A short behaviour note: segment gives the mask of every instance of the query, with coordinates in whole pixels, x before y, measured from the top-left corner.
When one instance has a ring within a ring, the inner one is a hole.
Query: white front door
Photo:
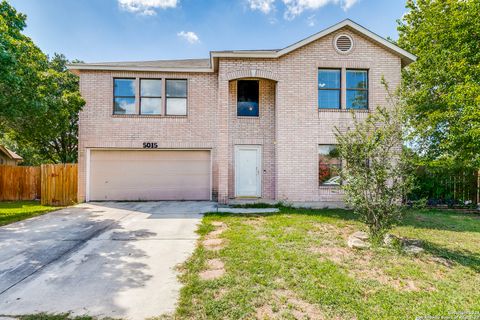
[[[261,197],[261,146],[235,146],[235,195],[238,197]]]

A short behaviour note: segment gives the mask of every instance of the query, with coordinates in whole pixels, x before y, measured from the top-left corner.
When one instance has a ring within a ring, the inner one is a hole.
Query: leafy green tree
[[[409,163],[404,155],[402,146],[403,140],[403,118],[397,101],[392,107],[384,108],[380,107],[373,113],[369,114],[365,120],[359,120],[354,116],[353,126],[344,131],[337,129],[336,134],[338,145],[338,150],[344,164],[341,169],[342,187],[345,193],[345,201],[366,224],[373,239],[378,241],[402,216],[402,197],[412,188],[412,180],[409,174]]]
[[[79,92],[78,77],[65,69],[68,61],[63,55],[55,54],[51,60],[26,36],[22,32],[26,25],[26,16],[18,12],[5,1],[0,1],[0,141],[19,153],[25,159],[27,164],[37,164],[41,162],[75,162],[77,157],[78,113],[84,104]]]
[[[404,88],[403,93],[406,100],[409,125],[412,129],[413,145],[422,156],[430,160],[458,161],[472,167],[480,168],[480,0],[408,0],[406,6],[409,10],[401,19],[398,26],[400,46],[418,56],[418,60],[403,70]]]
[[[18,12],[5,1],[0,1],[0,126],[5,123],[6,118],[12,118],[19,117],[24,114],[27,110],[33,111],[38,107],[40,103],[37,96],[37,89],[40,85],[41,81],[41,72],[47,68],[47,58],[35,44],[26,36],[22,32],[26,25],[26,16]]]
[[[9,137],[19,145],[24,145],[34,150],[37,155],[44,161],[56,163],[68,163],[77,161],[78,127],[78,114],[84,105],[84,101],[79,92],[78,77],[66,69],[68,62],[64,55],[56,54],[49,62],[49,68],[42,75],[41,86],[38,87],[38,96],[41,102],[36,114],[24,114],[23,116],[10,121],[10,128]]]

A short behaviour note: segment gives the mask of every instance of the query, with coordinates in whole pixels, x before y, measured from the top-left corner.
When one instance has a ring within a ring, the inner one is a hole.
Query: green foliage
[[[20,145],[30,146],[39,155],[46,161],[55,163],[60,162],[65,163],[76,162],[77,158],[78,114],[85,103],[80,95],[77,76],[69,72],[66,68],[68,61],[63,55],[55,54],[53,58],[49,61],[49,69],[42,76],[42,84],[38,89],[39,98],[42,102],[42,107],[38,114],[30,115],[26,115],[11,122],[12,134],[12,139]]]
[[[476,0],[408,0],[406,5],[409,10],[399,22],[399,45],[418,56],[418,60],[405,69],[403,75],[404,83],[403,94],[406,99],[409,123],[413,129],[412,136],[416,150],[428,159],[455,159],[470,167],[480,167],[480,5],[480,1]]]
[[[37,93],[37,89],[41,82],[41,73],[47,66],[47,58],[33,42],[26,36],[21,33],[26,25],[26,16],[18,12],[5,1],[1,1],[0,4],[0,111],[0,124],[5,121],[5,117],[19,117],[27,110],[35,110],[38,106]]]
[[[4,0],[0,4],[0,60],[2,67],[0,71],[0,142],[20,154],[25,160],[25,164],[36,164],[48,162],[56,163],[77,162],[78,113],[85,104],[79,93],[78,77],[65,69],[68,62],[64,55],[56,54],[50,59],[39,50],[31,40],[21,33],[26,25],[26,16],[18,12]]]
[[[369,114],[365,120],[359,120],[354,116],[353,127],[344,132],[337,129],[338,150],[345,164],[342,168],[341,175],[343,181],[342,188],[345,193],[345,200],[367,225],[373,238],[378,240],[394,224],[400,220],[402,215],[401,205],[402,197],[411,187],[411,178],[409,174],[409,164],[402,150],[403,135],[402,124],[402,118],[399,106],[395,102],[391,108],[377,108],[376,112]]]
[[[426,165],[418,166],[414,172],[414,183],[415,187],[408,196],[409,201],[421,201],[425,204],[432,206],[441,205],[468,207],[475,207],[477,188],[477,181],[476,170],[456,166],[453,164],[435,163],[433,162]]]

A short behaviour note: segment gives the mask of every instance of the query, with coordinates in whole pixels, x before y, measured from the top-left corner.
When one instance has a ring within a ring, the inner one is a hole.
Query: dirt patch
[[[226,229],[218,229],[213,231],[208,234],[207,234],[206,238],[216,238],[222,234],[225,230]]]
[[[285,290],[276,290],[273,294],[270,304],[266,304],[261,306],[256,309],[256,319],[277,319],[284,318],[286,314],[289,314],[296,319],[316,319],[320,320],[326,318],[322,311],[317,306],[299,298],[295,293],[289,290]]]
[[[251,218],[244,221],[243,220],[243,224],[254,227],[254,229],[259,229],[266,223],[265,218],[261,217],[257,218]]]
[[[257,237],[259,240],[263,241],[268,240],[268,237],[265,235],[261,235]]]
[[[219,269],[215,270],[207,270],[200,272],[199,277],[203,280],[213,280],[221,277],[224,275],[225,271],[224,269]]]
[[[202,243],[205,248],[206,249],[212,251],[216,251],[220,250],[224,248],[224,240],[222,239],[214,238],[212,239],[205,239]]]
[[[313,223],[312,226],[313,227],[312,230],[315,231],[322,233],[340,233],[340,228],[337,227],[329,223]]]
[[[276,314],[269,305],[265,305],[258,308],[257,307],[256,314],[256,318],[261,320],[268,319],[274,319]]]
[[[332,240],[343,240],[347,239],[350,234],[354,231],[354,226],[339,226],[333,225],[329,223],[313,223],[311,229],[306,233],[310,236],[317,238]]]
[[[289,234],[294,233],[296,230],[296,228],[288,226],[289,227],[284,227],[283,230],[284,233]]]
[[[373,253],[368,251],[357,252],[347,248],[336,246],[325,246],[314,246],[309,248],[308,251],[315,254],[319,254],[324,258],[338,264],[347,270],[352,278],[361,280],[376,281],[383,285],[389,286],[399,291],[415,291],[426,290],[431,291],[435,289],[429,285],[422,283],[420,283],[412,279],[398,279],[387,275],[381,267],[375,265]]]
[[[322,255],[323,256],[336,263],[340,263],[354,256],[354,253],[350,250],[346,248],[335,246],[325,245],[327,246],[323,246],[317,247],[319,246],[310,247],[308,250],[309,252]]]
[[[223,299],[228,292],[228,290],[224,288],[220,288],[219,290],[214,293],[214,298],[215,300],[219,300]]]
[[[358,264],[356,269],[350,269],[350,276],[356,279],[365,280],[373,280],[378,282],[383,285],[389,286],[393,288],[398,291],[413,292],[426,290],[427,291],[435,291],[435,288],[429,284],[419,282],[415,280],[406,278],[402,279],[394,278],[388,275],[381,269],[377,267],[370,265],[369,267],[363,266],[358,267]]]
[[[219,228],[225,228],[227,227],[225,223],[220,221],[214,221],[211,223],[214,227]]]
[[[214,239],[219,237],[224,231],[228,229],[228,227],[225,223],[218,221],[213,221],[212,224],[215,228],[216,229],[205,236],[206,239]]]
[[[202,243],[206,250],[215,251],[221,250],[223,247],[224,249],[225,241],[222,239],[218,237],[224,232],[224,231],[228,229],[228,227],[225,223],[218,221],[213,221],[212,224],[216,229],[205,236],[204,241],[203,239]]]
[[[199,277],[203,280],[211,280],[216,279],[221,277],[225,274],[225,270],[224,263],[219,259],[212,259],[207,261],[207,267],[208,269],[201,272],[200,271]]]

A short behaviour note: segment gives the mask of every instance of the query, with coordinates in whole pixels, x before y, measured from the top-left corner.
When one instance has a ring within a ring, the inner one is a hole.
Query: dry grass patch
[[[263,227],[266,221],[267,220],[263,217],[250,217],[243,221],[243,224],[253,227],[256,231],[257,230]]]
[[[279,319],[291,317],[295,319],[319,319],[317,320],[327,319],[322,311],[317,306],[299,298],[293,291],[283,289],[274,291],[269,304],[262,305],[256,309],[256,318],[261,320],[268,319]]]
[[[352,251],[347,248],[335,246],[331,246],[327,245],[328,246],[314,246],[309,248],[308,251],[315,254],[320,254],[321,256],[326,258],[336,263],[341,263],[345,261],[347,259],[351,258],[354,254]]]
[[[216,279],[221,277],[225,274],[225,270],[224,263],[219,259],[211,259],[207,261],[207,270],[205,270],[199,273],[199,277],[203,280],[211,280]]]

